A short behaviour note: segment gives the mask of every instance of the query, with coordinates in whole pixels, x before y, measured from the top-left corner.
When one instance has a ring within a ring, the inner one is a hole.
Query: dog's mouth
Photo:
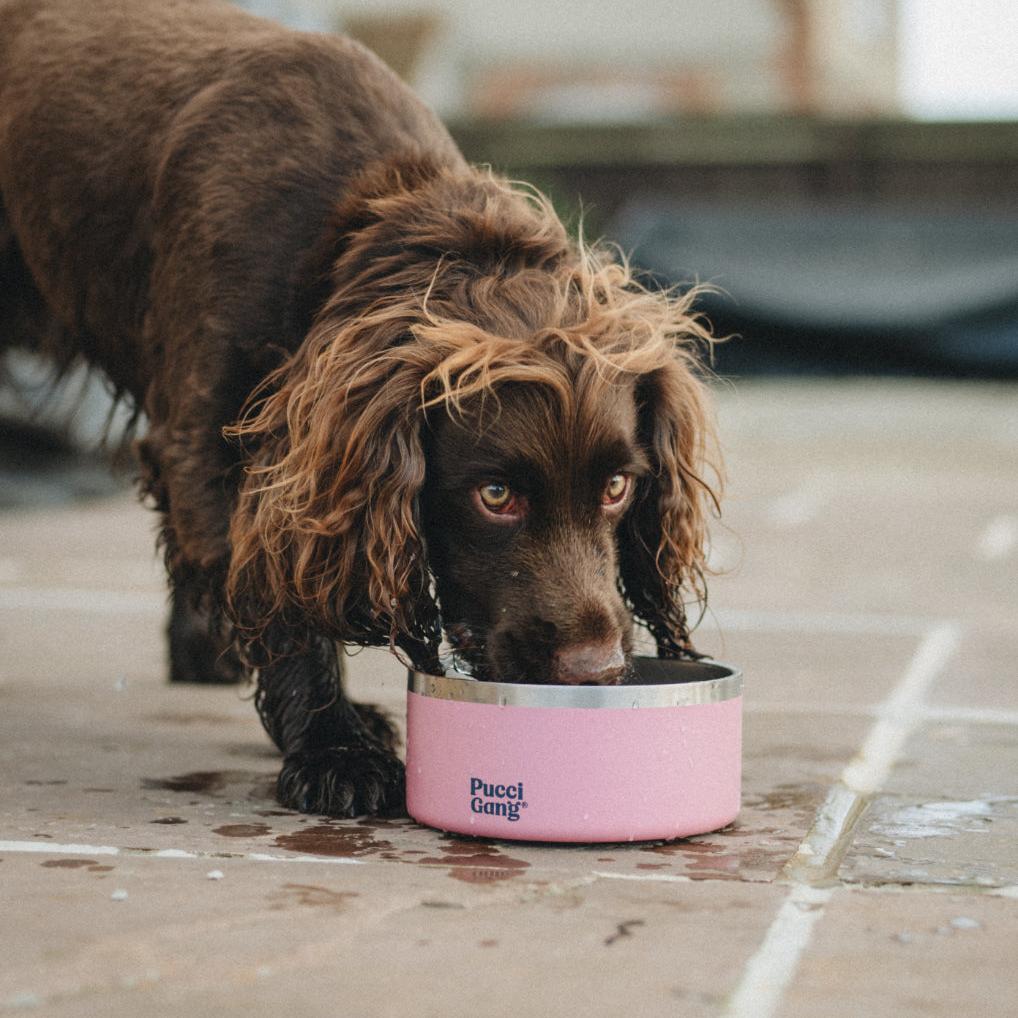
[[[633,681],[635,674],[631,653],[624,651],[624,667],[609,680],[594,680],[581,682],[559,681],[552,677],[551,653],[546,654],[550,662],[543,668],[521,666],[512,672],[501,670],[496,671],[488,657],[488,640],[483,633],[465,623],[454,623],[445,627],[447,649],[439,658],[445,668],[481,681],[526,684],[573,685],[623,685]]]

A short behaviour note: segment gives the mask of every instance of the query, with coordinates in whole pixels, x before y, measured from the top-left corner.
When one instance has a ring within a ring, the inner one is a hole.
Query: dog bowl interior
[[[438,676],[413,673],[409,677],[407,752],[408,810],[421,822],[449,831],[514,839],[585,842],[676,838],[713,830],[730,823],[738,812],[741,774],[741,675],[735,668],[713,661],[670,661],[637,656],[630,681],[617,686],[572,686],[483,682],[461,674]]]

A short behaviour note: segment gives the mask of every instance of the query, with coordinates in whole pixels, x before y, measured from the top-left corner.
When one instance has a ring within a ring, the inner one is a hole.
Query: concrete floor
[[[127,495],[82,506],[4,514],[0,525],[0,1010],[62,1016],[546,1016],[550,1015],[1013,1016],[1018,908],[1018,720],[1015,685],[1018,650],[1018,391],[1011,387],[883,383],[772,383],[722,388],[719,417],[731,475],[724,522],[714,530],[712,609],[700,630],[701,646],[744,667],[746,682],[744,809],[734,828],[675,844],[571,848],[464,841],[401,822],[334,822],[280,810],[271,798],[275,760],[244,690],[170,687],[163,682],[163,585],[151,543],[153,521]],[[400,710],[403,673],[384,653],[363,653],[350,661],[355,693]]]

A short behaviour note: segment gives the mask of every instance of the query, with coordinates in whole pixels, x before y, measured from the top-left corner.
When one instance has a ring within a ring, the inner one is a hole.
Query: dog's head
[[[702,594],[704,521],[714,493],[703,478],[710,423],[691,345],[706,334],[690,311],[690,300],[641,289],[621,263],[570,242],[546,201],[484,174],[434,173],[414,176],[388,174],[342,212],[346,242],[333,268],[333,293],[298,353],[275,373],[235,433],[248,443],[252,460],[233,522],[230,592],[241,626],[288,614],[348,642],[398,645],[421,667],[435,668],[442,633],[478,676],[505,681],[616,682],[624,675],[632,645],[633,614],[645,621],[665,656],[689,650],[684,596]]]

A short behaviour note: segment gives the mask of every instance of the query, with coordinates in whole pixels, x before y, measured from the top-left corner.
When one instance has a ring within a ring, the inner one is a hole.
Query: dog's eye
[[[496,513],[506,511],[513,501],[513,492],[507,485],[495,482],[481,486],[478,490],[481,501],[488,510]]]
[[[616,473],[609,478],[605,486],[602,498],[602,505],[613,506],[622,502],[628,493],[630,484],[629,475],[622,473]]]

